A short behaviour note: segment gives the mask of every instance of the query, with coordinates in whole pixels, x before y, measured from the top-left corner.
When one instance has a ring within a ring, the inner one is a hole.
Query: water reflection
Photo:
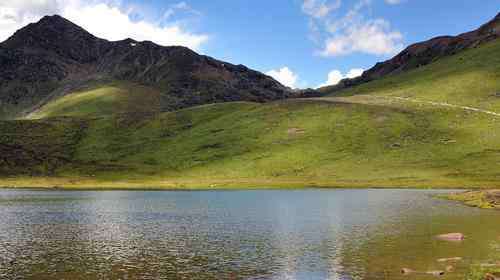
[[[441,257],[464,256],[469,261],[480,259],[489,249],[500,231],[499,212],[480,211],[428,198],[428,192],[418,191],[326,190],[218,192],[50,192],[1,190],[0,198],[0,279],[398,279],[400,267],[412,266],[416,269],[441,269],[436,259]],[[468,235],[466,242],[459,244],[444,243],[432,238],[436,233],[462,231]],[[462,279],[466,265],[464,264],[444,279]]]

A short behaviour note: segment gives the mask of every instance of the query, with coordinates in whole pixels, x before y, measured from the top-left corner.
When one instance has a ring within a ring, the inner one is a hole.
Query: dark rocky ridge
[[[20,30],[0,45],[0,118],[10,118],[17,117],[30,110],[89,81],[114,79],[131,81],[161,89],[162,95],[160,107],[166,111],[209,103],[232,101],[248,101],[263,102],[294,97],[315,96],[316,92],[312,90],[297,91],[286,87],[270,77],[241,65],[235,65],[217,60],[207,56],[200,55],[185,47],[163,47],[147,41],[137,42],[131,39],[112,42],[95,37],[82,28],[59,16],[55,15],[42,18],[39,22],[30,24]]]
[[[334,86],[325,87],[319,90],[324,93],[333,93],[340,90],[375,80],[385,76],[400,73],[426,65],[435,61],[443,57],[453,55],[463,50],[476,47],[482,44],[496,39],[500,37],[500,12],[496,17],[476,30],[455,36],[441,36],[422,42],[411,45],[391,59],[384,62],[377,63],[374,67],[366,71],[359,77],[351,79],[344,79]]]

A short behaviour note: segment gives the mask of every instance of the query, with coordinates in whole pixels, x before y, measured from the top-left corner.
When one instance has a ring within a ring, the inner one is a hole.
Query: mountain
[[[69,21],[56,15],[43,17],[39,22],[30,24],[19,30],[15,34],[0,45],[0,117],[9,118],[21,117],[39,108],[57,98],[86,87],[89,83],[94,85],[111,81],[126,81],[149,87],[160,92],[159,104],[151,104],[152,107],[159,107],[161,111],[169,111],[202,104],[232,101],[246,101],[263,102],[301,96],[314,95],[314,91],[295,91],[282,85],[270,77],[241,65],[235,65],[217,60],[207,56],[200,55],[185,47],[163,47],[148,41],[138,42],[131,39],[112,42],[96,37]]]
[[[422,42],[411,45],[391,59],[384,62],[377,63],[374,67],[364,72],[362,76],[351,79],[345,79],[341,81],[337,85],[325,87],[319,90],[325,93],[331,93],[390,75],[408,71],[428,64],[447,56],[456,54],[464,50],[477,47],[482,44],[496,39],[500,37],[500,12],[495,18],[473,31],[464,33],[457,36],[441,36]]]

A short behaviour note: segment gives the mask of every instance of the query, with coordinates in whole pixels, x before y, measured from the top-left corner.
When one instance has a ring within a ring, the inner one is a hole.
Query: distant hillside
[[[95,86],[101,82],[105,84],[115,80],[131,82],[150,87],[159,94],[158,103],[150,105],[162,111],[169,111],[202,104],[232,101],[245,101],[262,102],[300,96],[315,95],[315,91],[295,91],[285,87],[270,77],[241,65],[235,65],[200,55],[184,47],[163,47],[150,42],[139,42],[129,39],[121,41],[111,42],[95,37],[80,27],[57,15],[46,17],[17,31],[14,35],[0,45],[0,118],[12,118],[19,117],[36,110],[50,101],[72,92],[87,88],[89,83]]]
[[[391,59],[384,62],[378,63],[373,67],[365,72],[359,77],[351,79],[344,79],[336,85],[326,87],[319,89],[322,93],[330,94],[340,90],[372,81],[386,76],[404,72],[426,65],[444,57],[456,54],[464,50],[476,47],[487,42],[494,40],[500,37],[500,12],[496,17],[476,30],[455,36],[443,36],[434,38],[424,42],[413,44]]]

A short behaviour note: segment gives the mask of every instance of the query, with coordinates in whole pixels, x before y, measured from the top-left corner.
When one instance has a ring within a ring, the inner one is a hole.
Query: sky
[[[45,15],[59,14],[85,28],[96,36],[110,40],[121,40],[129,37],[139,41],[149,40],[161,45],[182,45],[209,56],[235,64],[242,64],[272,76],[284,84],[293,88],[313,88],[336,84],[341,78],[358,76],[376,63],[390,58],[410,44],[442,35],[453,35],[472,30],[491,19],[500,11],[500,0],[142,0],[0,0],[0,42],[6,39],[18,29],[31,22],[35,22]]]

